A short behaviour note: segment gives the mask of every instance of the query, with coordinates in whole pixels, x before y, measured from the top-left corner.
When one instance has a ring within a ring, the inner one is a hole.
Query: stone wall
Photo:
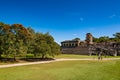
[[[64,53],[73,54],[77,54],[88,55],[89,54],[88,47],[77,46],[79,47],[71,48],[61,48],[61,52]]]

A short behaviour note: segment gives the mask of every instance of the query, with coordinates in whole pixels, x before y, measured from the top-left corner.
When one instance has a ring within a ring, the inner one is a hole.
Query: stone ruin
[[[86,40],[82,41],[78,40],[68,40],[61,42],[61,51],[62,53],[75,54],[90,55],[98,55],[100,52],[100,54],[105,56],[110,55],[115,56],[120,55],[120,43],[112,42],[97,43],[93,43],[93,37],[91,33],[87,33],[86,36]]]
[[[87,33],[86,36],[86,44],[89,45],[93,44],[93,37],[91,33]]]
[[[71,53],[76,54],[88,54],[89,53],[89,49],[88,51],[89,47],[88,46],[93,44],[93,38],[91,33],[87,33],[86,36],[86,40],[82,41],[78,40],[66,40],[62,42],[61,43],[61,52],[64,53],[70,53],[73,54]]]
[[[93,55],[91,54],[96,55],[100,53],[102,54],[100,55],[107,56],[115,56],[120,55],[120,43],[116,42],[105,42],[103,43],[99,43],[91,45],[90,44],[88,51],[89,49],[89,55]]]

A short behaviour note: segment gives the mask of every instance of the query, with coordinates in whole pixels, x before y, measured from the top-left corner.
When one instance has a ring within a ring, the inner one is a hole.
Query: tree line
[[[33,57],[47,58],[45,57],[50,56],[54,57],[54,56],[59,54],[60,52],[60,48],[59,44],[57,44],[54,40],[54,39],[48,32],[46,33],[36,32],[30,27],[27,28],[25,27],[21,24],[11,24],[13,25],[2,23],[4,22],[0,22],[0,59],[5,58],[13,58],[15,61],[17,56],[21,57],[20,56],[24,57],[29,54],[31,54],[35,56]]]
[[[118,32],[112,35],[115,37],[111,38],[108,36],[102,36],[98,38],[93,37],[93,42],[99,43],[106,42],[120,42],[120,32]]]

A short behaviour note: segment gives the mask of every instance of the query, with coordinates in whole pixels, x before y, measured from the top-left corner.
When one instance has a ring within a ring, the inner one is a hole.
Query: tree
[[[107,36],[102,36],[98,38],[93,37],[93,42],[101,43],[104,42],[109,42],[110,38]]]
[[[12,33],[10,31],[10,25],[6,24],[3,24],[2,22],[1,27],[0,33],[1,37],[1,41],[0,39],[1,45],[1,51],[2,51],[1,55],[4,54],[6,55],[7,58],[8,56],[9,55],[11,51],[11,46],[10,48],[11,44],[11,37]]]
[[[24,49],[23,48],[25,45],[26,47],[28,36],[29,38],[29,33],[26,28],[22,27],[24,26],[20,24],[14,24],[12,25],[11,26],[11,34],[12,32],[14,37],[13,38],[11,37],[13,40],[12,39],[13,43],[13,47],[12,45],[13,51],[13,53],[12,53],[14,60],[16,60],[16,56],[19,54],[26,52],[24,51],[26,50],[27,53],[27,49]]]
[[[114,38],[114,41],[119,42],[120,42],[120,32],[116,32],[118,33],[113,34]]]
[[[3,33],[4,23],[0,22],[0,59],[3,57],[1,56],[3,53],[4,48],[4,44]]]
[[[54,42],[52,42],[54,43],[50,45],[51,49],[51,54],[50,54],[53,58],[55,55],[59,55],[61,53],[60,50],[60,45],[58,43]]]
[[[81,39],[79,38],[75,38],[72,40],[77,40],[77,41]]]
[[[119,38],[120,40],[120,32],[118,32],[112,35],[116,37],[114,38]]]
[[[35,42],[36,34],[34,30],[35,29],[33,29],[30,27],[27,28],[27,29],[29,32],[31,36],[28,40],[28,42],[26,46],[28,47],[27,53],[34,53],[34,47],[36,46]]]
[[[46,57],[46,56],[51,54],[51,49],[49,45],[44,41],[40,44],[40,51],[41,57],[42,59]]]
[[[99,41],[102,42],[108,42],[109,41],[109,37],[107,36],[103,36],[99,38]]]
[[[31,27],[29,27],[26,29],[23,25],[19,24],[14,24],[10,25],[2,23],[0,23],[0,58],[1,60],[1,55],[5,54],[6,58],[12,57],[16,62],[16,56],[20,56],[24,55],[28,53],[30,53],[34,54],[35,57],[37,57],[37,55],[41,55],[43,59],[44,58],[48,55],[51,56],[57,55],[58,54],[60,50],[60,46],[54,41],[54,39],[48,32],[44,34],[39,32],[35,32]]]
[[[51,52],[50,51],[48,55],[54,57],[56,55],[60,54],[60,45],[55,42],[53,37],[47,32],[47,33],[44,34],[44,35],[46,39],[45,39],[47,43],[48,46],[50,46]]]
[[[93,42],[97,42],[98,43],[99,42],[99,38],[97,38],[93,37]]]
[[[55,42],[53,37],[48,33],[42,34],[44,33],[36,33],[35,36],[35,41],[33,53],[36,58],[37,55],[41,55],[42,58],[45,58],[46,56],[50,56],[54,57],[54,55],[58,55],[60,52],[60,46]]]

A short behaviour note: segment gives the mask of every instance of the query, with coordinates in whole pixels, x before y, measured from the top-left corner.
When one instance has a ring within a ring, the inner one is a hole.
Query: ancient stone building
[[[92,40],[92,34],[91,33],[87,33],[86,36],[86,40],[85,41],[75,40],[66,40],[61,42],[61,52],[64,53],[69,53],[82,54],[88,54],[89,51],[88,50],[89,47],[87,47],[91,44],[93,44],[93,40],[92,42],[93,38]]]
[[[91,33],[87,33],[86,35],[86,39],[83,41],[73,39],[75,40],[68,40],[61,42],[61,52],[64,53],[78,54],[89,55],[95,54],[99,52],[99,49],[101,51],[102,55],[106,55],[104,56],[109,55],[115,56],[120,55],[120,43],[118,42],[107,42],[97,43],[93,43],[93,37]]]
[[[87,33],[86,36],[86,43],[89,44],[93,44],[93,37],[91,33]]]
[[[80,40],[67,40],[62,42],[61,43],[61,47],[64,48],[71,48],[79,46]]]

